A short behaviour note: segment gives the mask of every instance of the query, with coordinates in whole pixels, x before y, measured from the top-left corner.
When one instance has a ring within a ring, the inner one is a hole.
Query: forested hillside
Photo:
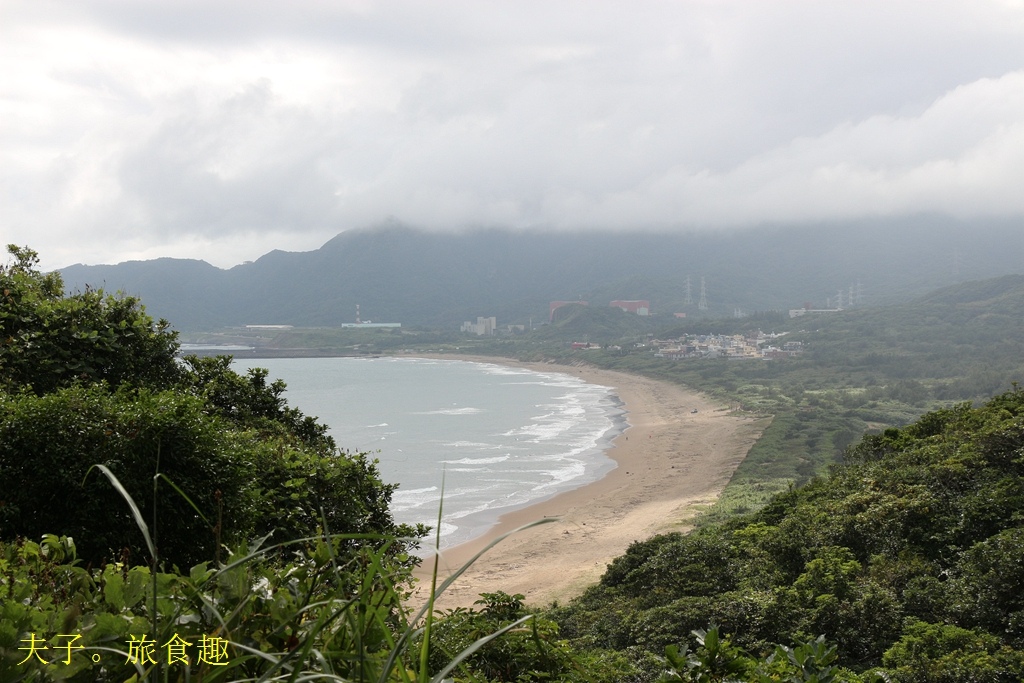
[[[1003,221],[968,225],[947,219],[926,216],[910,219],[807,226],[769,226],[743,231],[695,233],[574,233],[486,230],[457,233],[427,233],[396,225],[343,232],[316,251],[301,253],[274,251],[253,262],[222,270],[199,261],[165,259],[108,266],[71,266],[61,271],[69,288],[100,287],[142,297],[152,314],[172,320],[177,329],[193,331],[248,324],[285,324],[328,327],[354,321],[356,304],[360,304],[364,319],[451,328],[479,316],[496,316],[501,324],[546,322],[551,300],[584,300],[603,308],[614,299],[649,299],[653,313],[722,318],[741,312],[791,309],[810,303],[818,307],[844,302],[859,307],[910,300],[940,286],[1024,270],[1024,239],[1019,224]],[[701,280],[705,283],[707,309],[700,308]]]
[[[1024,391],[1012,391],[976,408],[965,405],[931,413],[910,426],[867,437],[849,451],[846,465],[804,487],[779,496],[760,512],[686,535],[672,534],[640,542],[610,565],[600,583],[571,604],[548,613],[561,627],[562,635],[581,647],[627,651],[634,647],[657,653],[690,637],[691,631],[717,623],[734,644],[754,654],[772,651],[772,645],[823,637],[838,646],[839,662],[855,670],[882,665],[900,681],[1020,681],[1024,669]]]

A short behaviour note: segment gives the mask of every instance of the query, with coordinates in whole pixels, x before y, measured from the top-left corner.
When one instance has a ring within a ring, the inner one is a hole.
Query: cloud
[[[433,229],[496,225],[566,228],[705,227],[938,211],[962,217],[1021,214],[1024,34],[1024,7],[1012,2],[882,0],[836,4],[800,0],[623,4],[612,2],[319,2],[150,2],[85,0],[79,3],[11,2],[0,25],[0,66],[6,74],[0,95],[0,202],[0,230],[8,240],[33,244],[52,265],[166,255],[202,257],[223,266],[256,257],[268,248],[309,249],[344,229],[374,224],[390,216]]]
[[[594,223],[610,228],[632,219],[642,225],[734,225],[773,221],[805,221],[936,212],[967,218],[974,216],[1014,216],[1024,214],[1024,197],[1016,190],[1024,173],[1024,70],[995,79],[983,79],[947,93],[919,115],[910,117],[876,116],[855,124],[843,124],[821,136],[801,138],[752,158],[725,172],[676,167],[633,188],[603,196],[572,196],[557,208],[564,222],[584,214]]]

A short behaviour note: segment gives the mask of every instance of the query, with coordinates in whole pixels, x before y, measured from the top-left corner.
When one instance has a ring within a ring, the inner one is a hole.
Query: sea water
[[[487,363],[411,358],[295,358],[236,360],[233,368],[242,372],[251,367],[267,367],[271,379],[284,379],[288,404],[326,423],[340,448],[353,452],[368,452],[378,460],[383,481],[400,485],[392,496],[391,510],[397,522],[421,523],[436,527],[443,486],[442,547],[463,542],[489,529],[501,514],[599,479],[616,465],[606,454],[611,439],[625,426],[624,413],[611,388],[587,383],[566,373],[533,371]]]

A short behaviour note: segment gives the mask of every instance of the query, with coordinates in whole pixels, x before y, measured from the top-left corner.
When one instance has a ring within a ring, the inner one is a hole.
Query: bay
[[[596,480],[616,466],[605,452],[625,425],[624,412],[612,388],[588,383],[564,373],[535,371],[487,363],[398,357],[394,358],[285,358],[236,360],[233,367],[240,373],[251,367],[267,367],[270,377],[286,381],[288,404],[326,423],[340,448],[353,452],[368,452],[378,460],[383,481],[400,484],[390,507],[397,522],[436,525],[443,489],[442,547],[464,542],[488,530],[501,514]]]

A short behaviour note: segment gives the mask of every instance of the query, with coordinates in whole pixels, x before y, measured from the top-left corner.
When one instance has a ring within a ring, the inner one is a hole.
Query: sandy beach
[[[701,505],[712,504],[758,436],[765,423],[732,413],[728,407],[677,385],[593,367],[532,363],[486,357],[443,355],[447,359],[494,363],[540,371],[569,373],[589,382],[613,387],[627,413],[628,427],[615,439],[608,454],[619,466],[600,480],[506,515],[486,535],[440,553],[439,583],[499,535],[546,517],[558,519],[509,536],[473,564],[438,600],[439,610],[471,605],[484,592],[522,593],[529,604],[544,605],[573,597],[598,580],[610,561],[624,552],[631,543],[664,531],[687,530],[687,522]],[[428,557],[420,569],[421,586],[429,586],[433,557]]]

